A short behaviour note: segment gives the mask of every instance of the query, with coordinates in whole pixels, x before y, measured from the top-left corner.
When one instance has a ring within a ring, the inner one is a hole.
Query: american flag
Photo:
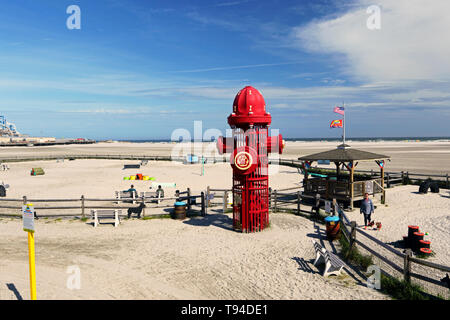
[[[344,107],[342,107],[336,106],[333,111],[336,113],[343,115],[344,115]]]

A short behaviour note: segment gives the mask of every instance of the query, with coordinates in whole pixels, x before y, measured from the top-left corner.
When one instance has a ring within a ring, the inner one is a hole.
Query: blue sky
[[[449,2],[444,0],[352,1],[325,0],[297,1],[244,0],[192,1],[122,1],[116,0],[76,1],[51,0],[32,1],[2,1],[0,13],[0,111],[25,134],[62,137],[84,137],[98,139],[168,139],[176,128],[185,128],[192,132],[194,120],[203,120],[203,129],[216,128],[224,132],[235,94],[244,86],[251,85],[260,90],[272,115],[272,128],[277,129],[286,137],[340,137],[341,130],[328,128],[330,121],[340,117],[332,112],[334,106],[346,101],[347,135],[357,137],[384,136],[450,136],[450,69]],[[367,7],[374,4],[381,8],[381,29],[371,31],[366,27]],[[67,7],[74,4],[81,8],[81,30],[70,30],[66,27]]]

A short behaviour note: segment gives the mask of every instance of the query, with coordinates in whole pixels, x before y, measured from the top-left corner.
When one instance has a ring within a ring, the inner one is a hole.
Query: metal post
[[[391,187],[390,182],[390,176],[388,172],[387,175],[387,188],[390,188]]]
[[[301,195],[300,191],[297,191],[297,215],[300,215],[300,209]]]

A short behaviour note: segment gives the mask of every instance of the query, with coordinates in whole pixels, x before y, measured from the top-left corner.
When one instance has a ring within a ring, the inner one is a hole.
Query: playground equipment
[[[152,181],[156,179],[153,177],[147,176],[140,174],[135,174],[137,175],[126,176],[122,179],[125,180],[133,180]]]
[[[256,89],[248,85],[238,92],[234,100],[232,113],[228,118],[228,123],[232,129],[232,137],[227,138],[219,137],[217,141],[217,147],[220,154],[231,153],[230,162],[233,169],[233,229],[248,232],[260,231],[269,225],[269,194],[268,171],[268,153],[275,152],[281,154],[284,147],[284,142],[281,135],[268,137],[268,128],[271,122],[271,115],[267,112],[263,95]]]
[[[425,241],[424,236],[429,234],[427,233],[420,232],[420,231],[418,226],[410,225],[408,227],[408,236],[403,236],[404,244],[405,242],[405,247],[410,248],[415,252],[417,253],[421,253],[427,255],[432,253],[431,248],[430,250],[431,242],[431,241],[426,240]]]
[[[32,168],[31,173],[32,176],[43,175],[45,174],[44,170],[41,168]]]

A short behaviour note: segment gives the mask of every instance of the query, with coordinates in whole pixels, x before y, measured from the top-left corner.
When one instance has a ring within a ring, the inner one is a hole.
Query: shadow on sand
[[[189,219],[182,222],[189,225],[206,227],[211,225],[228,230],[233,231],[233,220],[227,214],[223,214],[221,210],[217,210],[217,213],[210,213],[203,217],[196,216],[188,218]]]
[[[18,300],[23,300],[23,298],[13,283],[7,283],[6,285],[9,290],[12,291],[17,299]]]

